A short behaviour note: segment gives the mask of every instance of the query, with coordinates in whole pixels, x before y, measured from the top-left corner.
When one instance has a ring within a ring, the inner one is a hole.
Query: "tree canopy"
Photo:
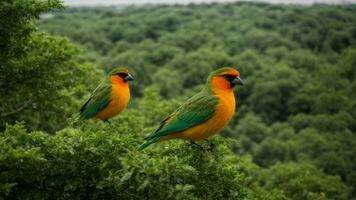
[[[356,199],[356,193],[356,100],[356,23],[356,6],[321,5],[304,6],[257,3],[243,3],[131,7],[63,8],[59,0],[7,0],[0,3],[0,199],[254,199]],[[244,86],[236,90],[237,108],[233,119],[220,135],[212,138],[217,147],[211,151],[202,151],[181,141],[176,140],[158,144],[141,153],[137,150],[144,137],[156,129],[162,119],[200,89],[210,71],[223,66],[232,66],[240,71]],[[118,66],[127,67],[136,80],[131,85],[132,100],[128,108],[108,125],[96,120],[81,121],[75,118],[80,106],[111,69]]]

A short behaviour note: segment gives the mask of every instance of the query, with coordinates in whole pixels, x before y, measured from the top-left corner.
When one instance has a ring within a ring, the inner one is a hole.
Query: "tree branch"
[[[29,100],[27,101],[20,107],[12,111],[6,113],[2,113],[1,112],[0,117],[6,117],[10,115],[16,114],[16,113],[20,112],[30,105],[32,102],[32,100]]]

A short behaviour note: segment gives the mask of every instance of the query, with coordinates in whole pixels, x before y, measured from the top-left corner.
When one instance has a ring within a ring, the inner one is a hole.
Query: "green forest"
[[[318,200],[356,200],[356,5],[316,5],[310,6],[239,2],[222,4],[133,6],[125,7],[65,7],[60,0],[5,0],[0,2],[0,199],[185,199]],[[172,140],[153,145],[143,151],[137,150],[147,135],[153,132],[165,117],[202,88],[210,72],[221,67],[233,67],[239,70],[245,85],[235,88],[236,111],[229,125],[210,139],[216,146],[212,151],[203,151],[181,140]],[[80,108],[94,90],[114,67],[126,67],[135,80],[130,82],[131,100],[128,107],[108,124],[98,120],[79,120],[77,116]]]

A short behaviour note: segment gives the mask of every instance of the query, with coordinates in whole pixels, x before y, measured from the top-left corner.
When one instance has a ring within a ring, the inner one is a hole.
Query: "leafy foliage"
[[[73,8],[44,15],[39,22],[40,29],[51,33],[38,31],[34,22],[41,14],[62,7],[59,1],[19,0],[8,0],[0,3],[0,57],[2,61],[0,65],[0,197],[7,199],[114,199],[356,199],[356,163],[354,157],[356,153],[356,112],[355,79],[356,47],[355,6],[324,6],[271,5],[260,3],[247,3],[109,8]],[[237,90],[237,113],[227,128],[222,131],[224,137],[216,136],[211,139],[218,146],[211,152],[203,152],[180,141],[172,141],[159,144],[142,152],[136,151],[145,136],[157,128],[158,122],[200,89],[210,71],[220,66],[237,66],[245,85]],[[107,72],[118,66],[127,66],[135,79],[131,87],[133,99],[126,111],[112,121],[111,127],[95,120],[79,121],[73,115],[103,77],[102,70]],[[51,35],[65,36],[69,39]]]
[[[213,152],[207,152],[181,142],[177,146],[174,142],[153,148],[144,153],[138,151],[138,147],[142,140],[142,133],[146,126],[144,122],[146,117],[152,117],[133,109],[123,114],[109,126],[101,122],[93,121],[85,125],[80,122],[72,121],[74,127],[68,127],[51,136],[45,133],[36,131],[28,133],[22,124],[7,127],[6,131],[0,135],[1,156],[0,161],[1,175],[1,194],[7,198],[23,199],[27,197],[43,199],[68,199],[99,198],[112,199],[116,198],[125,199],[212,199],[218,198],[243,199],[246,195],[246,190],[242,183],[245,177],[233,163],[228,159],[233,154],[222,139],[215,139],[219,147]],[[141,101],[147,105],[146,100]],[[164,102],[159,106],[165,106]]]
[[[62,8],[58,1],[29,1],[17,0],[15,1],[0,2],[1,14],[1,30],[0,41],[1,39],[0,58],[2,61],[0,65],[0,99],[1,103],[0,108],[0,129],[4,129],[4,123],[12,123],[16,120],[21,121],[26,121],[31,129],[40,129],[50,131],[59,130],[65,126],[65,119],[75,112],[77,107],[80,103],[79,99],[90,89],[94,87],[101,75],[100,70],[96,69],[93,65],[85,64],[80,64],[75,60],[79,50],[65,38],[60,38],[49,35],[45,33],[37,32],[33,24],[32,19],[38,18],[40,13],[48,11],[54,8]]]

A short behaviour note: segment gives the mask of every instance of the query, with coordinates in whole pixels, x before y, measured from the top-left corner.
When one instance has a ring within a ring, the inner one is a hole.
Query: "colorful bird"
[[[162,121],[159,127],[156,131],[145,138],[146,142],[140,146],[139,150],[142,150],[153,143],[178,138],[187,140],[200,147],[195,141],[206,140],[212,148],[214,145],[205,138],[207,138],[216,133],[226,125],[230,121],[235,110],[235,99],[233,91],[234,86],[239,85],[243,85],[243,83],[239,76],[240,75],[239,71],[229,67],[224,67],[212,72],[209,76],[204,89],[188,100],[174,112]]]
[[[90,97],[82,107],[80,110],[80,115],[81,119],[97,118],[109,123],[111,123],[107,120],[115,116],[125,109],[130,99],[130,91],[128,81],[134,80],[130,74],[129,74],[127,69],[123,68],[116,68],[110,72],[108,76],[104,82],[96,88]]]

